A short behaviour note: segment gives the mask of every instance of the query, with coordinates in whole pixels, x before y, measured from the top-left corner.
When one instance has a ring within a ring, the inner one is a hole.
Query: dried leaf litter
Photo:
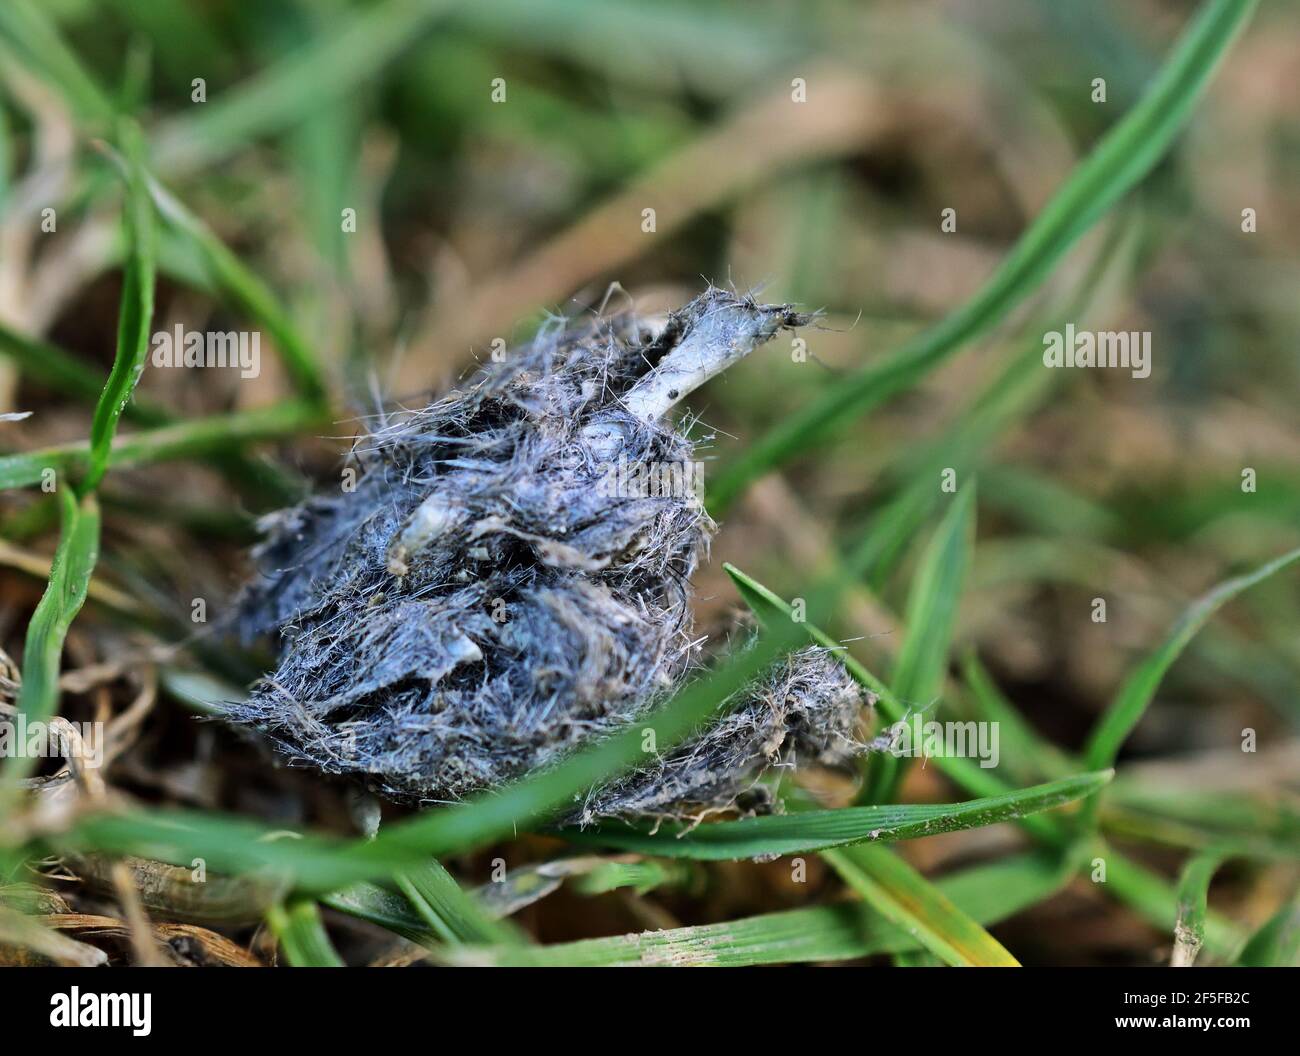
[[[687,393],[781,331],[808,321],[788,305],[767,305],[713,287],[656,327],[627,313],[548,333],[479,372],[465,386],[422,410],[387,416],[356,442],[348,460],[356,486],[324,493],[264,519],[264,540],[254,552],[258,575],[241,596],[238,619],[244,636],[279,635],[279,664],[229,716],[264,733],[294,762],[357,777],[384,794],[406,801],[454,800],[557,763],[575,749],[620,730],[665,702],[701,662],[701,647],[692,637],[690,579],[716,528],[691,487],[633,487],[644,467],[690,467],[697,445],[667,413]],[[719,720],[645,766],[591,791],[568,817],[584,824],[601,817],[694,817],[712,809],[763,810],[771,801],[761,776],[797,760],[840,766],[864,747],[856,734],[866,697],[835,660],[820,649],[806,649],[786,658],[732,699]],[[683,481],[683,473],[665,471],[659,480]]]

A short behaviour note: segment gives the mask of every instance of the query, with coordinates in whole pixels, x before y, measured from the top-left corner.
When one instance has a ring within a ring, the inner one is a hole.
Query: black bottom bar
[[[929,969],[900,971],[759,969],[718,973],[642,972],[634,984],[625,973],[588,971],[580,982],[570,974],[490,982],[480,973],[437,969],[240,971],[25,969],[0,972],[0,1003],[5,1009],[6,1041],[107,1033],[124,1042],[217,1043],[256,1040],[260,1048],[292,1041],[296,1056],[311,1056],[304,1047],[319,1043],[335,1053],[354,1045],[404,1044],[400,1038],[457,1038],[462,1046],[478,1035],[494,1044],[539,1041],[538,1032],[572,1032],[575,1027],[633,1028],[637,1039],[707,1033],[714,1026],[732,1049],[752,1024],[761,1043],[779,1023],[805,1037],[823,1028],[875,1047],[883,1042],[964,1037],[1036,1039],[1042,1046],[1124,1035],[1186,1040],[1199,1036],[1229,1043],[1247,1032],[1282,1030],[1294,1020],[1294,975],[1281,970],[1219,969],[1168,970],[1090,969],[1022,970],[1013,974]],[[617,1044],[618,1033],[605,1033],[601,1045]]]

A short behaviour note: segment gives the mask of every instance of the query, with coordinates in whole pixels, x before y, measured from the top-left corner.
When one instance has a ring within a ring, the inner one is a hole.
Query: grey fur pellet
[[[692,633],[690,579],[716,527],[691,489],[611,489],[613,466],[687,466],[696,457],[695,444],[665,416],[689,391],[776,334],[807,320],[793,309],[710,289],[656,328],[625,314],[542,336],[425,409],[388,416],[356,443],[349,459],[356,488],[323,494],[264,519],[265,540],[254,552],[259,574],[239,599],[239,625],[243,636],[279,635],[280,663],[228,717],[266,733],[289,759],[331,773],[354,775],[381,792],[406,801],[452,801],[555,764],[577,748],[624,728],[664,702],[701,661]],[[768,804],[758,780],[770,767],[807,759],[839,765],[863,747],[855,734],[866,698],[840,665],[820,650],[807,649],[780,663],[738,697],[721,720],[651,764],[591,791],[570,816],[581,824],[605,816],[689,817],[716,808],[763,809]]]

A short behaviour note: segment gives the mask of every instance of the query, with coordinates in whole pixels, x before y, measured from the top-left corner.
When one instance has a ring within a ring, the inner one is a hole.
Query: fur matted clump
[[[690,578],[715,528],[691,487],[694,443],[666,418],[679,399],[780,331],[807,321],[789,305],[766,305],[712,288],[656,328],[625,314],[548,335],[479,372],[466,386],[428,407],[384,419],[353,448],[344,487],[268,517],[255,556],[260,574],[240,598],[239,619],[245,637],[279,632],[280,664],[229,716],[265,732],[289,758],[328,772],[350,774],[396,799],[453,800],[553,764],[580,746],[625,727],[666,699],[696,661],[697,645],[691,641]],[[840,666],[819,650],[804,650],[748,688],[721,720],[648,766],[592,792],[574,816],[676,816],[737,803],[766,769],[801,755],[838,763],[860,747],[854,733],[864,697]]]
[[[801,759],[830,767],[842,767],[866,747],[855,736],[864,703],[862,690],[824,649],[811,648],[795,653],[724,705],[722,717],[698,736],[667,752],[653,764],[591,792],[575,820],[582,825],[604,816],[694,819],[707,809],[741,808],[755,813],[768,811],[772,804],[772,789],[758,781],[772,766],[792,766]]]

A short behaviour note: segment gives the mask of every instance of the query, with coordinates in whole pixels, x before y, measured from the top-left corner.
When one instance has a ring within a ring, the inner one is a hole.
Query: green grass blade
[[[1190,859],[1181,873],[1178,885],[1178,913],[1174,931],[1174,946],[1171,962],[1172,967],[1192,967],[1204,942],[1208,890],[1210,881],[1223,859],[1219,854],[1202,854]]]
[[[1106,867],[1104,891],[1131,908],[1156,928],[1168,934],[1173,934],[1178,920],[1178,899],[1176,891],[1162,877],[1116,851],[1113,847],[1106,846],[1098,852]],[[1204,926],[1204,949],[1220,957],[1227,956],[1241,947],[1242,937],[1236,925],[1215,913],[1207,911]],[[1083,875],[1088,876],[1086,862]]]
[[[629,887],[639,896],[663,886],[679,886],[688,883],[693,875],[689,863],[649,860],[625,862],[611,860],[602,863],[591,871],[577,878],[572,885],[574,889],[585,895],[596,895]]]
[[[985,388],[958,419],[937,438],[905,451],[883,472],[881,484],[891,496],[887,502],[874,511],[854,554],[848,559],[876,592],[883,590],[901,554],[921,530],[932,510],[944,497],[933,484],[944,468],[953,468],[961,480],[976,472],[983,478],[988,468],[987,452],[997,436],[1028,417],[1061,380],[1041,368],[1041,335],[1114,300],[1114,292],[1129,279],[1141,229],[1140,218],[1121,210],[1110,223],[1108,234],[1082,278],[1068,296],[1059,297],[1026,327],[1024,347]]]
[[[361,882],[322,896],[321,903],[386,928],[421,945],[440,946],[446,942],[446,929],[431,930],[426,919],[418,915],[406,897],[373,883]],[[550,870],[555,863],[540,862],[530,866],[511,869],[506,880],[492,881],[464,894],[473,901],[477,911],[493,921],[499,921],[558,889],[568,875],[563,870]],[[681,863],[665,862],[618,863],[601,862],[591,873],[576,872],[577,889],[587,895],[631,884],[648,889],[663,883],[685,882],[688,872]],[[626,865],[629,873],[605,874],[607,883],[595,891],[582,882],[601,875],[603,868]],[[635,865],[644,866],[644,871],[635,872]],[[522,933],[510,941],[527,938]]]
[[[27,0],[6,0],[0,7],[0,40],[7,42],[15,55],[35,73],[55,89],[71,110],[83,119],[102,124],[111,122],[116,110],[109,97],[82,64],[41,9]]]
[[[63,485],[59,490],[61,513],[61,531],[47,586],[29,622],[24,648],[23,679],[17,705],[29,722],[45,721],[56,711],[63,644],[72,621],[84,603],[98,555],[100,536],[100,516],[98,504],[93,494],[77,500],[69,486]],[[6,777],[21,777],[29,773],[35,759],[24,753],[7,761],[4,772]]]
[[[765,70],[780,69],[817,46],[814,37],[803,24],[776,18],[774,9],[709,4],[647,3],[641,0],[551,0],[543,6],[531,0],[498,0],[490,4],[467,4],[456,13],[455,24],[467,26],[499,47],[549,54],[622,83],[655,92],[680,93],[684,83],[707,99],[726,99],[755,90]],[[660,60],[665,54],[675,57],[670,65]]]
[[[9,115],[0,107],[0,215],[7,211],[14,175],[14,146]]]
[[[229,249],[205,223],[148,173],[142,173],[142,183],[153,203],[181,241],[179,249],[192,251],[202,267],[206,284],[264,327],[271,337],[299,391],[308,399],[321,400],[326,391],[320,366],[311,348],[271,289]],[[127,171],[130,163],[109,149],[109,158],[122,170]]]
[[[247,81],[197,110],[162,127],[154,141],[154,158],[161,171],[191,170],[218,161],[257,138],[285,130],[333,99],[342,98],[373,79],[410,44],[455,5],[449,0],[388,0],[340,20],[338,25]]]
[[[1223,582],[1195,601],[1179,618],[1160,647],[1152,654],[1125,680],[1116,697],[1095,728],[1083,753],[1084,766],[1095,769],[1108,766],[1113,763],[1124,741],[1143,716],[1165,674],[1189,642],[1223,604],[1299,559],[1299,547],[1252,571]]]
[[[409,900],[402,895],[370,882],[360,882],[323,895],[320,900],[322,905],[384,928],[414,943],[432,948],[443,944],[442,935],[430,929],[425,920],[416,913]]]
[[[822,852],[848,886],[861,896],[864,901],[888,920],[916,937],[924,948],[948,964],[957,966],[1015,967],[1019,964],[1000,943],[911,866],[887,848],[863,844]]]
[[[1193,839],[1180,845],[1207,850],[1242,847],[1241,856],[1300,860],[1300,803],[1280,801],[1273,797],[1262,797],[1250,791],[1195,786],[1186,782],[1171,785],[1161,778],[1137,778],[1121,773],[1107,795],[1107,809],[1103,814],[1103,820],[1113,811],[1128,817],[1175,827],[1174,832],[1185,832]]]
[[[1071,876],[1068,862],[1053,852],[1029,851],[990,863],[958,870],[933,882],[941,894],[980,924],[986,926],[1031,906],[1038,905],[1061,889]]]
[[[899,968],[918,967],[932,968],[945,966],[944,960],[926,949],[904,951],[894,954],[892,959],[894,966]]]
[[[1208,83],[1212,73],[1252,13],[1258,0],[1209,0],[1188,27],[1138,103],[1102,139],[1042,210],[984,286],[963,306],[890,357],[831,387],[827,394],[791,416],[749,448],[720,476],[708,498],[714,515],[722,512],[747,484],[915,382],[968,341],[990,329],[1039,285],[1080,236],[1125,194],[1140,182],[1166,153]]]
[[[609,937],[542,947],[515,947],[452,953],[452,959],[469,963],[517,966],[739,966],[837,961],[916,949],[917,940],[863,904],[845,904],[758,915],[729,922]],[[966,869],[936,881],[936,889],[982,925],[993,924],[1053,895],[1066,878],[1060,867],[1039,855],[1024,855]]]
[[[62,846],[75,846],[77,836],[101,852],[140,853],[187,863],[195,854],[206,855],[210,867],[222,873],[264,868],[321,892],[326,905],[381,925],[418,943],[435,946],[439,940],[413,912],[407,900],[367,882],[356,882],[362,874],[385,875],[412,863],[394,859],[386,871],[343,854],[344,846],[315,839],[268,840],[266,830],[245,820],[160,811],[149,815],[104,815],[84,819]],[[664,952],[684,963],[708,962],[711,949],[722,963],[771,963],[786,960],[829,960],[916,948],[915,938],[892,927],[867,908],[836,907],[826,911],[799,911],[799,916],[775,915],[778,920],[790,920],[783,939],[769,933],[762,918],[683,931],[680,947],[675,941],[678,933],[658,933],[575,944],[572,953],[561,947],[535,953],[520,947],[505,955],[507,963],[586,963],[582,950],[590,950],[591,963],[654,963]],[[1060,865],[1041,855],[1030,855],[959,873],[936,882],[939,889],[980,924],[988,924],[1051,895],[1065,878]],[[737,943],[735,957],[728,957],[728,942]],[[502,951],[495,950],[482,956],[490,962]]]
[[[1079,764],[1037,732],[1019,711],[1008,701],[979,660],[974,650],[968,650],[963,657],[962,666],[964,680],[974,700],[980,720],[998,723],[1001,750],[1000,765],[1009,767],[1028,779],[1063,777],[1078,770]]]
[[[906,634],[891,684],[894,697],[910,708],[925,709],[935,702],[944,681],[960,594],[973,547],[975,496],[974,481],[961,487],[925,549],[909,594],[905,617]],[[884,801],[894,798],[906,761],[896,756],[882,754],[871,758],[870,779],[863,795],[869,801]]]
[[[1300,899],[1284,907],[1250,937],[1235,964],[1244,967],[1300,967]]]
[[[310,899],[297,899],[284,906],[274,906],[268,911],[267,921],[280,943],[287,960],[295,967],[343,967],[344,963],[335,950],[321,920],[317,904]]]
[[[107,461],[109,468],[223,453],[247,443],[293,436],[330,425],[331,417],[314,403],[292,401],[264,408],[167,425],[118,438],[110,450]],[[0,490],[40,483],[45,469],[53,469],[61,476],[85,472],[90,463],[90,449],[86,441],[0,457]]]
[[[1093,794],[1111,779],[1112,771],[1085,774],[995,796],[949,804],[886,804],[755,817],[691,827],[674,823],[664,824],[654,833],[631,826],[608,826],[584,830],[564,830],[563,835],[572,841],[669,858],[724,860],[801,853],[867,841],[886,842],[986,826],[1054,808]]]
[[[127,165],[126,177],[127,187],[125,220],[129,249],[124,275],[114,363],[95,411],[90,434],[87,474],[80,487],[83,494],[94,489],[107,471],[111,448],[118,423],[144,368],[154,304],[155,259],[152,204],[147,191],[142,165],[143,141],[134,123],[122,121],[121,138]]]
[[[1033,532],[1049,535],[1060,535],[1074,541],[1113,539],[1117,536],[1124,519],[1100,503],[1085,497],[1047,476],[1022,467],[1014,467],[993,463],[982,471],[989,501],[996,495],[996,508],[1014,522]]]
[[[397,885],[426,923],[444,942],[474,944],[507,944],[522,941],[522,935],[507,923],[490,919],[470,894],[466,893],[439,862],[430,861],[396,876]]]
[[[974,526],[975,486],[972,481],[961,488],[938,526],[923,555],[909,594],[905,617],[906,634],[891,682],[892,693],[901,701],[924,709],[935,699],[943,684],[961,589],[973,546]]]
[[[61,853],[97,851],[108,854],[133,855],[177,865],[189,865],[194,857],[202,857],[211,872],[234,875],[260,871],[299,892],[319,895],[364,881],[389,877],[401,869],[417,867],[422,860],[413,854],[361,860],[354,854],[357,844],[315,836],[288,839],[264,824],[243,817],[181,810],[141,810],[128,813],[104,813],[85,815],[68,832],[48,838],[49,847]]]
[[[190,243],[204,266],[210,283],[232,303],[265,328],[272,339],[300,393],[310,399],[322,399],[326,390],[323,374],[316,355],[270,287],[240,260],[205,223],[155,180],[149,179],[148,187],[159,212],[177,233]]]
[[[485,824],[496,822],[495,814],[483,819],[471,814],[468,823],[448,810],[432,811],[408,823],[399,839],[388,833],[369,841],[345,842],[309,836],[292,840],[272,839],[270,829],[247,819],[185,811],[161,811],[84,815],[69,832],[49,841],[53,850],[134,854],[175,864],[188,864],[194,856],[203,856],[214,873],[238,873],[258,870],[282,877],[300,891],[324,894],[363,881],[386,877],[424,863],[429,847],[441,843],[482,841]],[[958,804],[859,807],[708,825],[677,840],[667,835],[651,836],[633,829],[571,833],[576,841],[619,845],[669,858],[684,857],[716,859],[820,849],[858,840],[909,838],[1014,819],[1086,796],[1110,778],[1103,772]],[[457,824],[449,830],[449,813]]]
[[[915,940],[864,906],[847,904],[757,915],[724,923],[651,931],[538,947],[513,947],[449,951],[445,958],[454,964],[523,967],[726,967],[841,961],[914,946]]]

